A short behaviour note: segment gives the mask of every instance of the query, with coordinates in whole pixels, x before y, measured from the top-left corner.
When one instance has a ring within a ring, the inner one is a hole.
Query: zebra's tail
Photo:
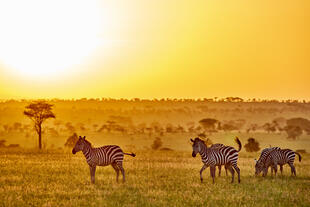
[[[135,157],[137,155],[133,153],[127,153],[123,152],[123,154],[133,156],[131,157]]]
[[[238,145],[239,147],[238,152],[240,152],[242,148],[242,146],[241,142],[238,137],[235,137],[235,141]]]
[[[297,154],[299,157],[299,162],[301,162],[302,158],[300,154],[297,152],[294,153]]]

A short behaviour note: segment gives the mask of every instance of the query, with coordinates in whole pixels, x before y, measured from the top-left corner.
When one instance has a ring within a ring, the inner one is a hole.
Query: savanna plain
[[[284,167],[284,176],[279,175],[277,178],[269,176],[266,178],[254,176],[254,163],[251,154],[241,154],[239,161],[239,166],[241,170],[241,183],[230,184],[231,176],[226,176],[223,168],[221,177],[217,177],[213,185],[208,170],[204,171],[204,183],[200,184],[199,171],[202,165],[199,158],[193,159],[190,152],[168,152],[138,151],[136,158],[126,157],[124,164],[127,179],[125,183],[115,181],[115,173],[112,167],[97,167],[96,182],[93,186],[90,182],[89,169],[82,154],[75,156],[71,154],[57,151],[43,152],[23,151],[17,152],[1,152],[0,159],[1,167],[0,192],[1,206],[310,206],[310,180],[309,175],[310,167],[309,156],[303,156],[302,165],[296,161],[297,177],[291,177],[289,166]]]
[[[44,126],[43,141],[43,149],[37,150],[37,136],[33,131],[30,120],[23,116],[24,107],[30,102],[4,102],[0,104],[0,134],[3,141],[0,153],[0,206],[310,206],[310,154],[310,140],[307,126],[310,109],[309,103],[275,102],[266,103],[257,102],[203,101],[141,101],[137,100],[124,103],[112,101],[84,101],[78,102],[51,101],[57,119],[47,121]],[[238,164],[241,171],[241,182],[239,185],[235,176],[235,181],[232,185],[230,172],[226,177],[224,167],[219,178],[217,168],[215,184],[212,184],[209,168],[203,172],[204,182],[200,182],[199,173],[202,163],[199,154],[196,158],[192,158],[192,150],[189,139],[199,136],[205,139],[209,138],[209,142],[220,143],[238,148],[233,137],[238,136],[242,143],[242,149],[239,154]],[[117,144],[126,152],[135,152],[137,157],[125,156],[123,163],[126,175],[126,183],[116,182],[116,176],[112,166],[96,167],[96,184],[91,184],[88,166],[82,153],[72,154],[67,141],[76,134],[84,136],[96,147],[108,144]],[[302,161],[295,160],[297,176],[291,176],[289,165],[285,165],[283,175],[271,176],[270,171],[266,177],[255,176],[254,158],[258,158],[261,150],[270,146],[276,146],[298,150],[302,156]],[[254,138],[259,145],[260,150],[250,153],[245,146],[250,138]],[[210,127],[203,120],[213,118],[215,125]]]

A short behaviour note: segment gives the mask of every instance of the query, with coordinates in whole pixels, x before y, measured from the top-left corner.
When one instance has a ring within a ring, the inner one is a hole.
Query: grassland
[[[310,156],[304,153],[302,163],[296,162],[297,177],[291,177],[289,167],[285,166],[283,176],[262,178],[254,176],[254,163],[252,158],[259,154],[240,153],[239,164],[241,171],[241,183],[230,184],[230,176],[226,177],[224,171],[221,177],[216,177],[216,183],[212,184],[208,168],[204,173],[204,183],[200,184],[199,171],[202,165],[200,157],[192,158],[191,151],[182,152],[174,151],[138,151],[135,158],[125,157],[124,165],[127,177],[126,183],[116,183],[114,170],[110,167],[101,167],[97,168],[95,185],[90,184],[89,169],[81,152],[74,156],[70,152],[56,151],[47,151],[41,152],[30,150],[0,151],[0,167],[1,171],[0,182],[0,206],[310,206]]]

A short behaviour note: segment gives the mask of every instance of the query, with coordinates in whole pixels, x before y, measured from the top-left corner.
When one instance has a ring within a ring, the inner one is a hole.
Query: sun
[[[94,0],[28,0],[26,1],[14,0],[8,1],[0,1],[0,62],[10,68],[11,72],[20,74],[22,76],[26,76],[38,78],[43,77],[59,76],[65,73],[70,73],[74,71],[73,66],[82,63],[93,53],[100,43],[101,23],[102,19],[98,3]]]

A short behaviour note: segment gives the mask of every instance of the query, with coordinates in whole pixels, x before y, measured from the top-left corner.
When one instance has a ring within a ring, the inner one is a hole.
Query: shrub
[[[284,128],[284,129],[286,132],[288,136],[287,138],[291,139],[295,139],[294,140],[300,136],[301,136],[303,132],[301,128],[302,127],[297,126],[289,125]]]
[[[160,138],[158,137],[157,136],[154,140],[152,145],[151,146],[152,149],[155,150],[159,149],[162,145],[163,144]]]
[[[256,152],[260,150],[259,143],[253,138],[249,138],[248,141],[248,143],[244,145],[245,148],[247,152]]]

